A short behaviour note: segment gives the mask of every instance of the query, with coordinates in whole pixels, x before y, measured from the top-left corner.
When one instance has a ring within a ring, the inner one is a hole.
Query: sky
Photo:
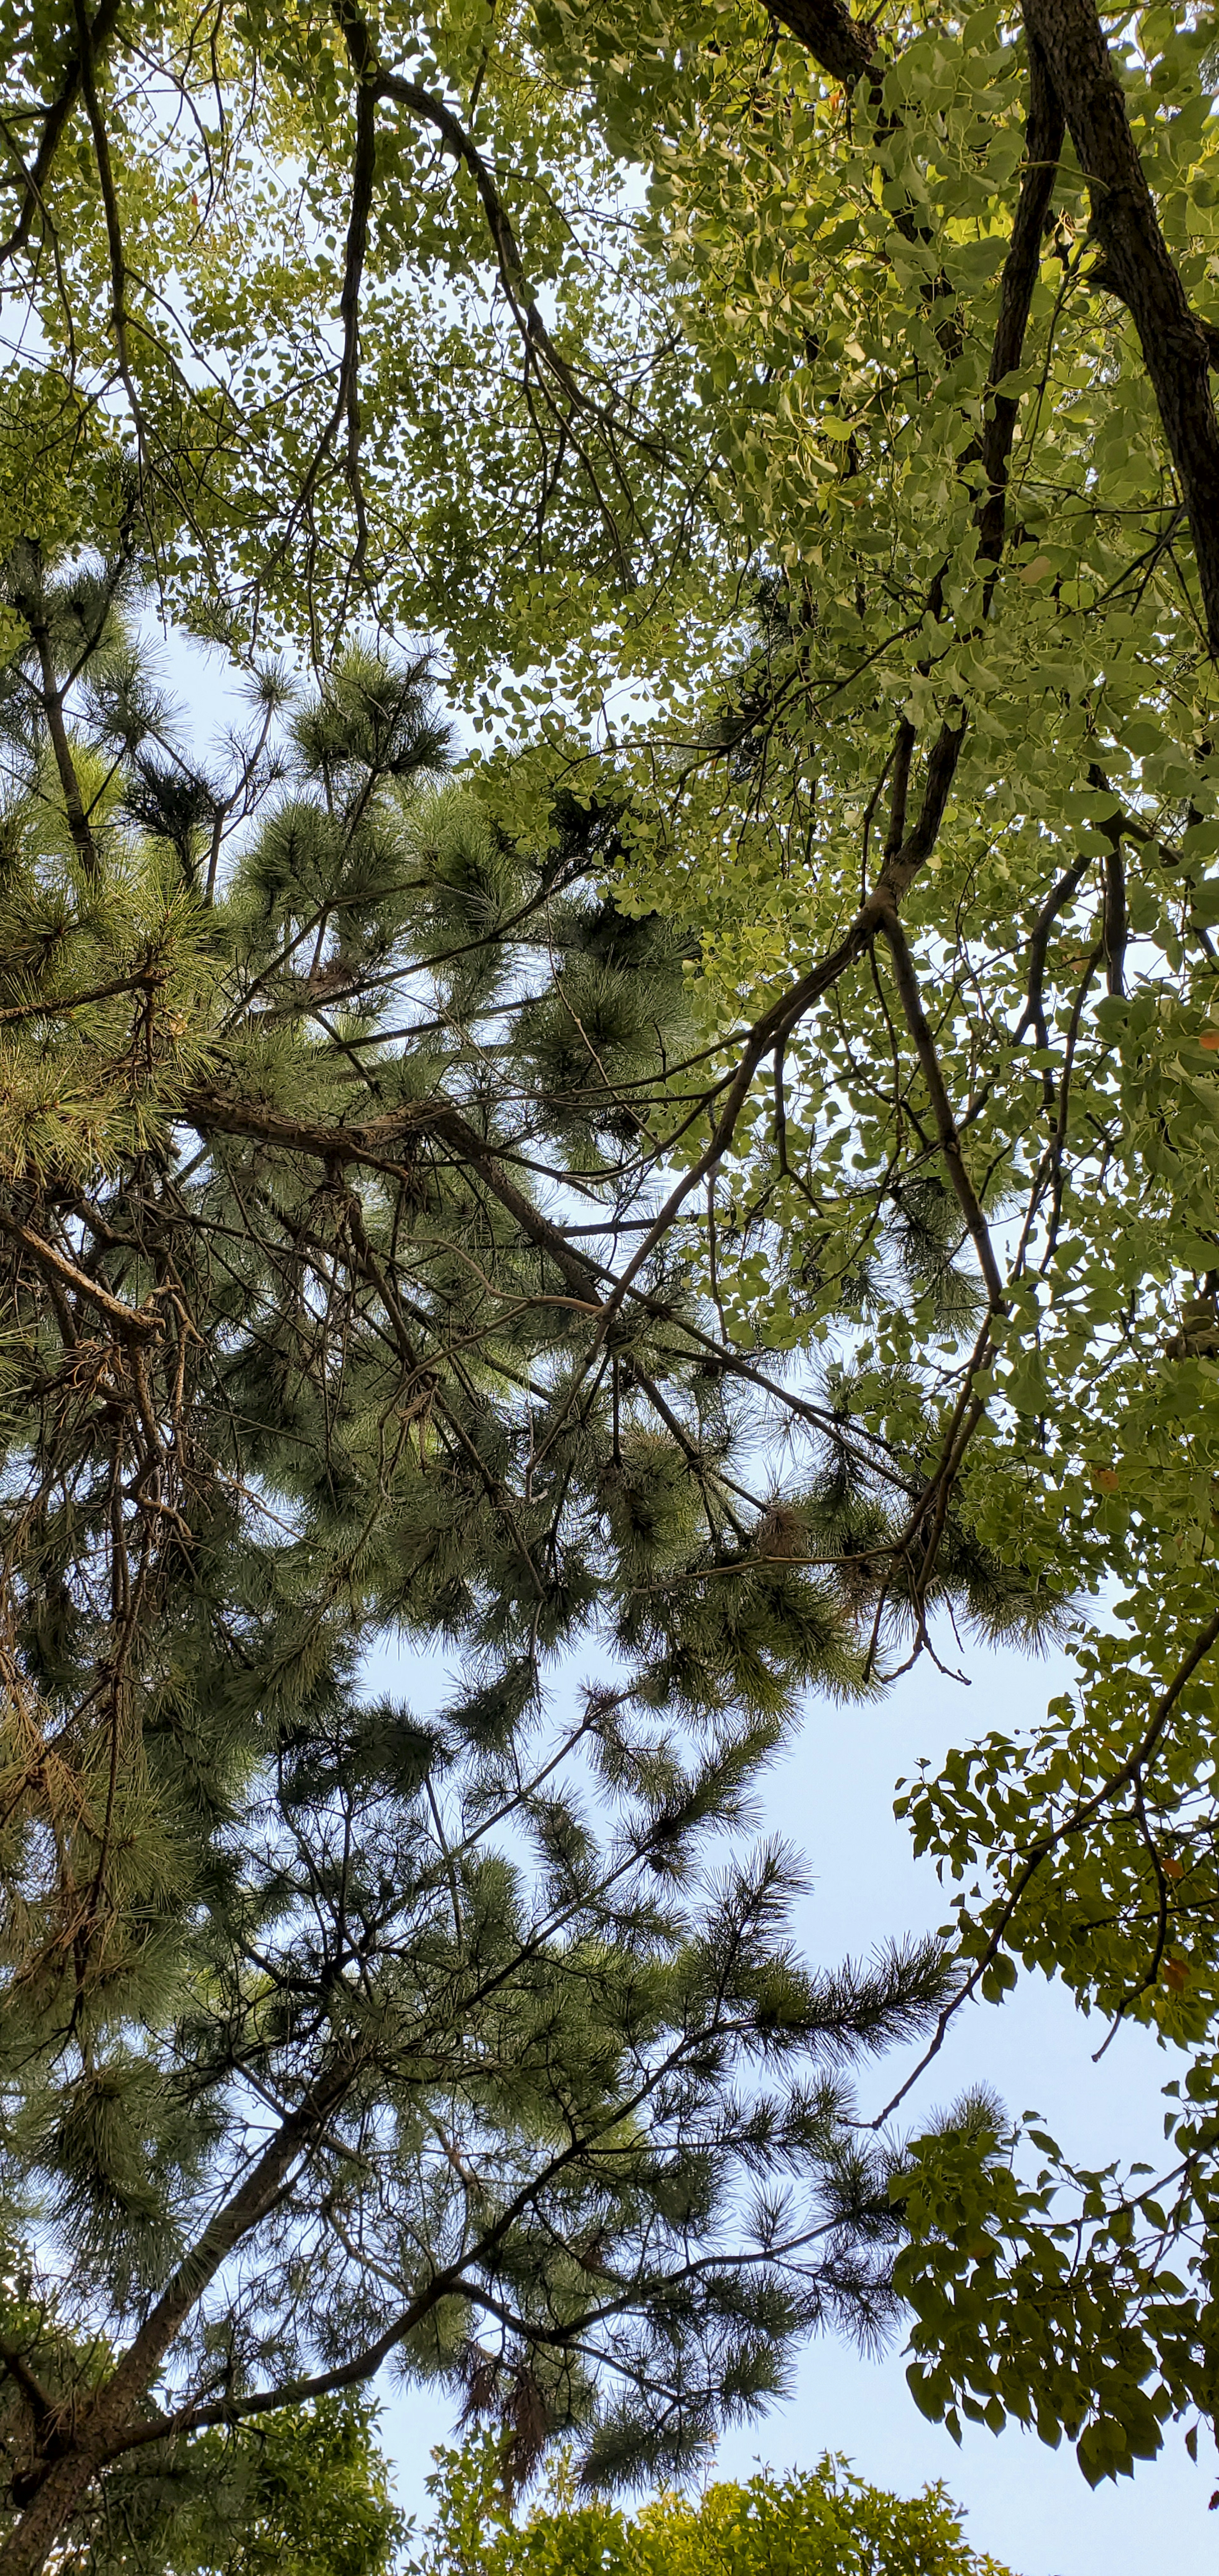
[[[781,2470],[813,2465],[825,2450],[843,2452],[871,2482],[907,2493],[940,2479],[967,2513],[967,2536],[1019,2576],[1133,2576],[1164,2567],[1174,2576],[1217,2576],[1219,2513],[1208,2514],[1209,2495],[1219,2487],[1219,2461],[1205,2438],[1196,2468],[1184,2450],[1183,2428],[1170,2427],[1162,2455],[1128,2479],[1090,2491],[1066,2444],[1055,2453],[1014,2426],[999,2436],[967,2424],[961,2447],[919,2414],[906,2386],[900,2345],[878,2362],[823,2338],[807,2348],[790,2400],[721,2442],[714,2474],[746,2478],[759,2463]],[[812,1703],[794,1745],[767,1777],[763,1832],[780,1832],[806,1856],[813,1882],[796,1925],[806,1955],[825,1965],[865,1954],[886,1936],[932,1928],[946,1920],[946,1898],[931,1862],[913,1858],[907,1829],[892,1816],[894,1783],[918,1763],[998,1726],[1010,1731],[1036,1723],[1067,1675],[1064,1661],[971,1649],[968,1688],[922,1661],[878,1703],[852,1709]],[[912,2119],[978,2081],[990,2085],[1015,2114],[1035,2108],[1072,2161],[1157,2160],[1163,2142],[1161,2087],[1180,2067],[1147,2033],[1123,2028],[1097,2067],[1091,2057],[1106,2032],[1080,2015],[1066,1994],[1039,1977],[1025,1977],[1001,2006],[976,2005],[959,2016],[935,2068],[908,2105]],[[403,2508],[424,2519],[432,2447],[453,2435],[449,2403],[385,2380],[381,2431]],[[219,656],[194,651],[175,636],[159,648],[163,677],[184,702],[197,750],[246,713]],[[404,1650],[378,1654],[375,1686],[429,1706],[448,1696],[438,1664]],[[875,2072],[875,2109],[896,2089],[892,2055]]]

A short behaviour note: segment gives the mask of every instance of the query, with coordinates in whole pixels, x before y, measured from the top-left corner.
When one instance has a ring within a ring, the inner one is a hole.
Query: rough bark
[[[1045,221],[1053,196],[1064,139],[1064,115],[1039,43],[1029,34],[1029,91],[1024,167],[1009,248],[1002,275],[999,311],[989,373],[990,385],[1000,385],[1006,375],[1020,365],[1042,251]],[[996,566],[1001,556],[1005,532],[1005,497],[1009,462],[1019,409],[1018,397],[995,393],[983,435],[981,453],[988,487],[979,522],[979,557]]]
[[[44,191],[53,173],[60,145],[81,96],[83,65],[80,52],[68,59],[59,91],[37,114],[43,130],[33,161],[22,168],[19,186],[20,211],[15,226],[0,244],[0,266],[10,260],[27,242],[36,217],[44,214]],[[89,30],[89,45],[95,61],[100,59],[114,32],[119,12],[119,0],[102,0]]]
[[[1031,59],[1030,168],[1035,130],[1047,177],[1044,192],[1047,205],[1059,149],[1053,139],[1056,98],[1090,189],[1093,232],[1103,255],[1093,280],[1124,301],[1135,324],[1193,535],[1206,632],[1211,654],[1219,653],[1219,428],[1210,383],[1216,333],[1193,313],[1161,228],[1094,0],[1026,0],[1025,21]],[[875,33],[852,18],[840,0],[788,0],[774,12],[831,77],[853,87],[870,71],[876,79]]]
[[[1210,351],[1207,329],[1193,312],[1164,237],[1132,132],[1121,84],[1113,65],[1093,0],[1025,0],[1029,35],[1043,55],[1090,191],[1093,233],[1102,251],[1101,279],[1126,305],[1134,321],[1168,447],[1177,472],[1193,536],[1207,637],[1212,654],[1219,651],[1219,428],[1210,383]]]
[[[0,2550],[0,2568],[5,2576],[39,2576],[94,2479],[97,2463],[92,2453],[83,2447],[76,2453],[57,2462],[44,2479]]]
[[[842,0],[779,0],[772,13],[807,49],[828,74],[850,88],[863,76],[873,61],[877,41],[874,27],[855,20]]]

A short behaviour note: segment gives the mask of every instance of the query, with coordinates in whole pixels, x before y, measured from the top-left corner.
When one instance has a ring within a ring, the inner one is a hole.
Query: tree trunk
[[[95,2476],[96,2464],[91,2454],[76,2454],[60,2461],[51,2470],[0,2549],[0,2576],[39,2576]]]
[[[99,2469],[132,2445],[129,2438],[173,2341],[228,2256],[259,2223],[274,2202],[291,2167],[342,2098],[355,2072],[354,2060],[346,2060],[317,2081],[296,2111],[285,2117],[232,2199],[214,2215],[196,2244],[178,2266],[163,2293],[105,2386],[81,2409],[78,2446],[51,2464],[0,2553],[0,2576],[38,2576]]]
[[[1211,653],[1219,653],[1219,429],[1210,384],[1210,353],[1206,327],[1193,312],[1161,228],[1130,125],[1124,96],[1093,0],[1025,0],[1028,32],[1042,50],[1090,191],[1093,233],[1104,259],[1093,281],[1120,297],[1132,315],[1188,513]]]

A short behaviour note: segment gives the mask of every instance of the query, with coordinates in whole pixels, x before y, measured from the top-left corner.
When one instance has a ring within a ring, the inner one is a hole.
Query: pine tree
[[[878,1643],[922,1617],[900,1534],[928,1461],[887,1448],[726,1340],[655,1215],[686,1100],[706,1088],[677,929],[615,907],[616,805],[552,799],[530,834],[509,838],[451,759],[428,670],[357,651],[308,699],[268,665],[223,780],[194,759],[129,643],[136,571],[125,557],[48,566],[32,547],[10,568],[9,605],[26,638],[4,679],[8,773],[0,905],[4,1295],[5,2225],[29,2272],[1,2357],[14,2523],[0,2565],[37,2570],[111,2480],[196,2434],[365,2385],[386,2360],[508,2423],[518,2475],[557,2428],[575,2428],[590,2478],[681,2468],[717,2425],[780,2387],[794,2337],[825,2322],[875,2336],[892,2312],[888,2169],[850,2126],[851,2062],[929,2025],[947,1992],[936,1945],[914,1943],[835,1974],[804,1968],[785,1933],[791,1855],[723,1845],[808,1690],[851,1700],[874,1688]],[[1035,1625],[1051,1605],[954,1523],[942,1559],[961,1618]],[[411,1694],[411,1653],[440,1640],[457,1676],[441,1708]],[[398,1640],[403,1693],[371,1694],[363,1661],[373,1640]]]

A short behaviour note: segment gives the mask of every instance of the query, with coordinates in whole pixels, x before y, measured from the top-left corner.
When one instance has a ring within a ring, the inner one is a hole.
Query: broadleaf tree
[[[377,2437],[376,2415],[369,2404],[347,2391],[267,2414],[250,2425],[211,2429],[177,2445],[151,2472],[142,2460],[98,2485],[91,2513],[81,2518],[61,2562],[75,2576],[103,2576],[103,2570],[158,2571],[164,2576],[392,2576],[410,2527],[393,2498],[389,2466]]]
[[[1088,0],[854,19],[837,0],[774,9],[550,6],[488,22],[481,9],[128,14],[104,1],[98,14],[11,11],[9,310],[33,313],[6,396],[3,540],[13,554],[12,644],[37,686],[66,826],[82,864],[112,785],[104,752],[72,806],[62,695],[72,663],[17,598],[23,545],[152,559],[168,607],[251,662],[293,635],[322,664],[351,619],[442,639],[462,702],[501,728],[479,783],[480,813],[514,847],[562,800],[617,820],[599,849],[622,912],[673,925],[694,1074],[622,1156],[648,1203],[640,1244],[694,1303],[718,1350],[837,1424],[853,1459],[831,1548],[820,1503],[775,1497],[767,1540],[854,1591],[862,1681],[883,1688],[891,1613],[919,1652],[951,1652],[935,1593],[993,1568],[1000,1621],[1019,1577],[1031,1630],[1081,1598],[1074,1685],[1018,1741],[997,1733],[904,1790],[916,1842],[963,1886],[949,2014],[1046,1966],[1110,2020],[1149,2023],[1183,2058],[1163,2174],[1078,2173],[1050,2140],[1014,2166],[1005,2122],[980,2104],[909,2149],[892,2184],[922,2404],[1071,2435],[1089,2476],[1131,2467],[1174,2415],[1215,2414],[1216,2121],[1213,1495],[1216,1466],[1216,643],[1219,638],[1215,27],[1192,8],[1101,16]],[[195,1038],[216,956],[198,941],[182,1040]],[[877,1520],[876,1486],[916,1462],[902,1513]]]
[[[764,2470],[743,2484],[715,2478],[696,2494],[662,2491],[629,2514],[607,2499],[580,2496],[569,2464],[560,2457],[548,2487],[525,2514],[514,2514],[503,2490],[501,2445],[487,2435],[461,2450],[440,2450],[429,2488],[434,2505],[421,2550],[414,2535],[406,2562],[408,2576],[558,2576],[690,2576],[707,2569],[715,2576],[769,2576],[792,2567],[805,2576],[1007,2576],[995,2560],[968,2545],[961,2519],[941,2484],[907,2499],[867,2483],[842,2459],[827,2455],[812,2469],[781,2476]]]

